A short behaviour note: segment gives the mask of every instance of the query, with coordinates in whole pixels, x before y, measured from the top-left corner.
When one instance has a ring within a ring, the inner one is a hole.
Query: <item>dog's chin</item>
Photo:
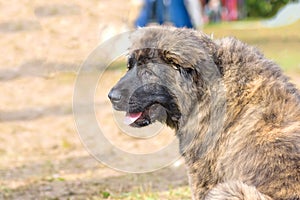
[[[166,121],[167,115],[166,111],[164,107],[158,104],[154,104],[144,109],[142,112],[133,114],[127,113],[126,116],[127,117],[131,115],[132,116],[137,115],[140,117],[135,116],[135,118],[130,120],[132,121],[132,123],[126,123],[132,127],[136,127],[138,128],[147,126],[157,121],[161,122],[162,123]],[[136,118],[138,119],[135,119]]]

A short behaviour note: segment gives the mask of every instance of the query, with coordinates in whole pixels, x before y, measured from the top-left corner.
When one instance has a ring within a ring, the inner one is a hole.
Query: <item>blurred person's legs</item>
[[[238,11],[238,19],[242,19],[246,17],[247,13],[246,9],[246,5],[245,0],[238,0],[238,5],[237,3]]]
[[[170,21],[177,27],[182,27],[193,28],[190,17],[184,4],[184,0],[170,0],[169,11],[170,17]]]
[[[221,8],[217,8],[217,9],[212,11],[211,13],[212,17],[211,15],[212,22],[217,23],[221,21]]]
[[[237,20],[238,18],[237,4],[237,0],[227,0],[226,3],[226,7],[228,11],[228,14],[227,19],[231,21],[233,20]]]
[[[165,19],[165,8],[163,0],[145,0],[144,3],[144,5],[141,11],[139,16],[135,22],[135,26],[138,27],[143,27],[152,22],[160,24],[160,25],[164,23]]]
[[[209,19],[209,22],[212,23],[216,23],[221,21],[221,11],[222,13],[221,2],[218,0],[210,0],[208,4],[206,5],[205,10],[206,13]]]
[[[157,23],[162,24],[165,22],[165,8],[163,0],[156,0],[155,13],[156,17],[155,15],[156,21]]]
[[[153,0],[144,0],[144,4],[136,21],[135,22],[135,26],[138,27],[143,27],[147,25],[149,21],[150,15],[151,17],[152,10]]]

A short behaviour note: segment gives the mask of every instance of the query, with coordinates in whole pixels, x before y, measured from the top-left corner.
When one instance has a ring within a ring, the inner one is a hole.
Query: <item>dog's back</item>
[[[195,165],[191,165],[191,174],[197,199],[202,199],[202,195],[208,192],[206,199],[278,199],[293,200],[300,199],[300,103],[299,92],[282,73],[276,64],[264,58],[259,51],[232,38],[227,38],[217,42],[219,48],[216,53],[216,58],[223,71],[223,80],[226,90],[226,102],[227,106],[224,127],[221,133],[216,147],[198,160],[194,160]],[[210,165],[209,170],[205,170],[208,174],[203,176],[203,169]],[[202,191],[203,185],[207,188],[206,192]],[[192,172],[199,166],[196,173]],[[194,180],[198,178],[203,180]]]

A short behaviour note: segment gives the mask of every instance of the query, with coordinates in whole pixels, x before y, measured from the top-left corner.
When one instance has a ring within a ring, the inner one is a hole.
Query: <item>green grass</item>
[[[299,31],[300,25],[300,21],[288,26],[276,28],[265,28],[260,21],[240,21],[238,22],[224,23],[213,25],[209,25],[205,26],[203,31],[209,34],[213,33],[214,38],[219,38],[229,36],[233,36],[251,45],[255,46],[263,52],[267,58],[273,60],[281,66],[284,71],[289,72],[296,72],[300,73],[300,36]]]
[[[98,196],[95,196],[90,199],[97,200],[103,199],[116,200],[166,200],[170,199],[175,200],[190,200],[191,198],[191,194],[190,190],[188,186],[184,186],[184,187],[175,188],[171,188],[167,191],[161,191],[163,192],[157,191],[151,191],[151,189],[150,189],[146,191],[140,188],[137,189],[131,192],[116,194],[105,191],[101,191]]]
[[[300,21],[288,26],[276,28],[265,28],[260,21],[239,21],[237,22],[226,22],[218,24],[211,24],[204,27],[203,31],[208,34],[213,34],[214,38],[218,38],[230,36],[234,36],[240,40],[249,44],[255,46],[263,52],[267,58],[272,60],[279,64],[284,71],[289,72],[295,72],[300,73],[300,29]],[[110,64],[109,70],[125,70],[126,66],[124,58],[120,58]]]

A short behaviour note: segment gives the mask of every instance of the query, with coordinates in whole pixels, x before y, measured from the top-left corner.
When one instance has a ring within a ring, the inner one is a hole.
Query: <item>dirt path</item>
[[[73,199],[102,198],[103,191],[115,194],[148,188],[159,190],[164,190],[187,183],[183,167],[175,168],[169,168],[150,174],[137,175],[118,172],[102,165],[87,153],[77,134],[72,113],[72,98],[76,74],[82,62],[99,43],[108,36],[129,29],[126,25],[132,14],[131,3],[124,3],[120,6],[121,1],[115,0],[88,1],[74,0],[63,3],[58,0],[49,2],[45,0],[8,1],[0,0],[0,7],[0,90],[2,94],[0,100],[0,199]],[[98,110],[111,110],[99,104]],[[112,72],[112,76],[119,76],[120,72],[116,74]]]

